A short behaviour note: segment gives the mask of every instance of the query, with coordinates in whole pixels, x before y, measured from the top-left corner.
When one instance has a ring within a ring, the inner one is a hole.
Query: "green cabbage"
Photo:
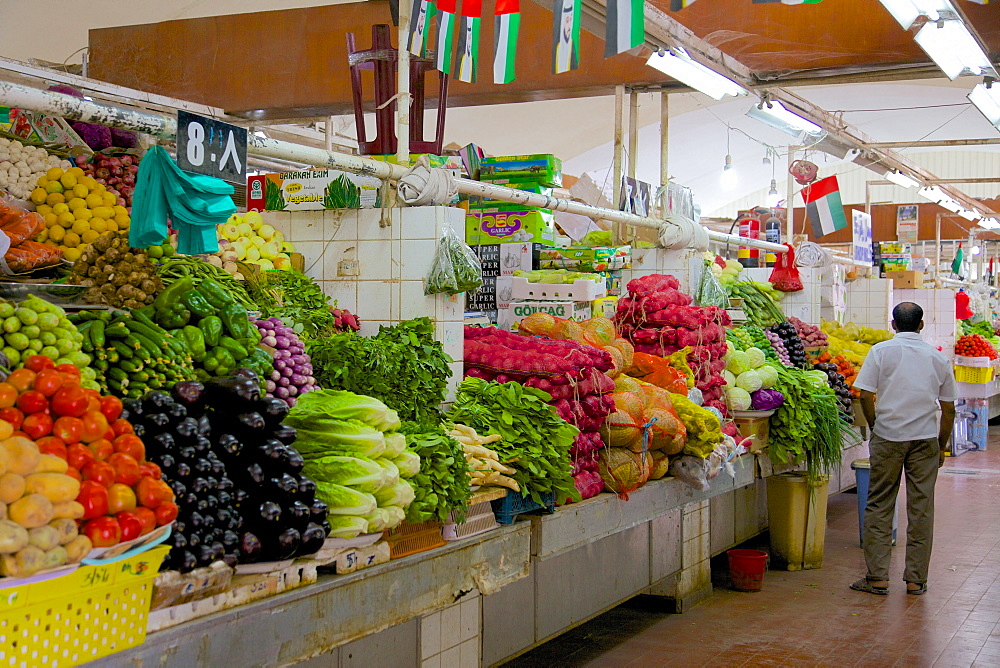
[[[385,450],[385,438],[381,432],[357,420],[332,420],[318,428],[297,427],[297,436],[294,447],[307,459],[316,458],[334,454],[341,454],[354,456],[379,457]]]
[[[761,389],[771,389],[778,381],[778,374],[776,369],[769,365],[765,364],[765,365],[755,370],[761,380],[762,384]]]
[[[374,497],[370,494],[358,491],[348,487],[322,481],[315,481],[317,487],[315,496],[328,505],[328,515],[341,515],[368,516],[376,509],[377,503]]]
[[[324,419],[345,420],[357,420],[382,432],[394,431],[400,428],[401,423],[397,412],[388,408],[384,403],[375,398],[346,391],[322,389],[307,393],[300,397],[285,419],[286,423],[296,428],[315,428],[315,421]]]
[[[722,376],[725,381],[725,385],[731,387],[736,385],[736,376],[731,372],[727,370],[723,370]]]
[[[406,449],[396,457],[392,459],[400,471],[400,477],[406,479],[411,478],[418,474],[420,470],[420,456],[411,450]]]
[[[384,434],[386,445],[384,456],[392,458],[402,453],[406,446],[406,439],[405,435],[395,432]]]
[[[765,364],[766,360],[765,353],[760,348],[754,347],[750,347],[745,352],[750,360],[750,365],[751,369],[756,369]]]
[[[725,389],[725,397],[726,403],[730,410],[739,411],[749,410],[752,402],[750,395],[747,391],[738,387],[734,387]]]
[[[368,521],[365,517],[349,515],[328,515],[328,521],[331,527],[331,531],[327,535],[328,538],[352,539],[363,533],[368,532]]]
[[[364,457],[358,457],[336,455],[306,460],[303,473],[318,483],[321,481],[352,488],[361,492],[372,493],[388,485],[393,484],[388,481],[389,471],[378,462]]]
[[[736,387],[747,391],[748,392],[754,392],[761,389],[762,381],[756,370],[749,370],[739,374],[736,379]]]
[[[751,368],[750,359],[746,352],[740,351],[735,351],[727,357],[727,364],[726,369],[737,376]]]
[[[404,508],[414,501],[415,495],[414,489],[409,482],[401,481],[395,485],[386,487],[376,492],[374,496],[377,502],[380,507],[389,506],[398,506]]]

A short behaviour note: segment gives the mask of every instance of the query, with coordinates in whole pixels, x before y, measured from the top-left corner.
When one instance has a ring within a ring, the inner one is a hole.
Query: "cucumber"
[[[110,364],[116,364],[120,361],[121,357],[118,351],[112,348],[108,348],[110,349],[106,349],[106,358]],[[98,354],[98,359],[101,359],[101,354]]]
[[[144,364],[141,360],[122,360],[119,365],[119,368],[130,374],[140,371],[144,368]]]
[[[105,327],[104,333],[106,338],[111,339],[124,339],[129,336],[130,332],[124,323],[119,323],[115,324],[110,324]]]
[[[135,334],[144,336],[166,351],[167,351],[165,334],[162,329],[158,332],[152,327],[150,327],[136,320],[132,320],[125,325]]]
[[[105,323],[101,320],[94,320],[89,331],[89,336],[95,348],[103,348],[105,344]]]
[[[108,369],[107,370],[107,375],[109,379],[109,383],[113,380],[120,382],[128,382],[128,376],[126,372],[122,369],[118,367],[113,367]]]
[[[124,359],[132,359],[135,353],[123,340],[112,340],[109,342],[110,350],[114,350]]]

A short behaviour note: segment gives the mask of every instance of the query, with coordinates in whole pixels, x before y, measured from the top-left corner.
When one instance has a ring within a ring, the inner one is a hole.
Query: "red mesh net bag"
[[[785,292],[794,292],[803,290],[803,285],[798,271],[794,263],[795,257],[793,247],[786,243],[787,252],[777,254],[777,258],[771,274],[769,280],[774,285],[775,289]]]

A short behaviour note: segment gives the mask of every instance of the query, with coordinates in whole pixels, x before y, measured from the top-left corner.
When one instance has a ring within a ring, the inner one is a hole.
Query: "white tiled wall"
[[[895,303],[903,300],[894,296],[891,279],[872,278],[855,280],[847,285],[846,298],[847,309],[845,318],[847,322],[853,322],[859,325],[880,329],[888,329],[891,318],[891,309]]]
[[[362,320],[362,335],[375,335],[381,325],[389,325],[424,315],[435,321],[435,337],[442,342],[445,351],[454,361],[449,393],[449,400],[461,377],[463,353],[463,325],[464,309],[462,296],[448,297],[439,295],[428,297],[423,294],[424,280],[431,266],[437,241],[445,225],[449,224],[460,233],[464,228],[464,215],[461,210],[449,207],[414,207],[389,209],[390,225],[380,226],[382,211],[378,209],[287,212],[265,213],[265,219],[283,232],[305,259],[305,270],[339,306],[357,314]],[[357,268],[352,272],[345,263],[356,263]]]
[[[482,598],[478,591],[473,591],[458,602],[437,612],[421,617],[420,624],[421,668],[477,668],[480,664],[480,643],[482,611],[481,604]]]
[[[919,304],[924,310],[924,327],[922,334],[925,341],[941,349],[948,356],[953,355],[955,340],[955,331],[957,322],[955,316],[955,290],[946,288],[938,289],[906,289],[893,291],[893,303],[908,301]]]
[[[650,249],[632,249],[632,269],[624,269],[622,280],[623,290],[626,283],[634,278],[655,274],[669,274],[675,276],[681,284],[681,291],[691,294],[695,291],[691,283],[691,260],[701,254],[696,251],[690,250],[669,250],[657,248]]]

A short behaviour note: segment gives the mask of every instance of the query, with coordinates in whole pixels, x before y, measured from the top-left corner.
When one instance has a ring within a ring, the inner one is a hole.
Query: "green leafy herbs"
[[[420,470],[409,482],[414,487],[415,499],[407,508],[406,520],[413,523],[432,521],[446,522],[450,513],[454,510],[457,522],[464,521],[470,495],[470,473],[461,444],[446,433],[440,424],[430,428],[412,423],[405,423],[403,427],[409,449],[420,456]]]
[[[500,460],[518,471],[511,476],[520,485],[523,495],[531,498],[534,502],[545,505],[542,495],[554,494],[557,502],[581,499],[571,475],[572,466],[569,451],[579,431],[561,418],[547,402],[552,398],[547,393],[512,382],[502,384],[469,377],[464,380],[459,387],[454,405],[448,415],[450,421],[467,425],[482,434],[500,434],[501,440],[490,445],[500,456]]]
[[[434,324],[425,317],[406,321],[390,327],[381,327],[379,333],[372,337],[361,337],[354,334],[335,334],[325,337],[307,340],[307,352],[311,358],[317,383],[323,388],[345,390],[378,398],[398,413],[401,419],[427,426],[437,425],[441,418],[439,407],[444,401],[451,360],[444,352],[441,343],[434,339]]]
[[[321,337],[333,333],[336,319],[330,310],[331,306],[329,298],[312,278],[297,270],[288,270],[279,272],[267,272],[247,280],[248,287],[264,318],[278,317],[293,328],[295,332],[306,337]]]
[[[440,239],[426,283],[424,292],[426,295],[441,294],[453,295],[462,292],[470,292],[476,290],[483,285],[482,269],[478,258],[468,245],[448,226]]]

